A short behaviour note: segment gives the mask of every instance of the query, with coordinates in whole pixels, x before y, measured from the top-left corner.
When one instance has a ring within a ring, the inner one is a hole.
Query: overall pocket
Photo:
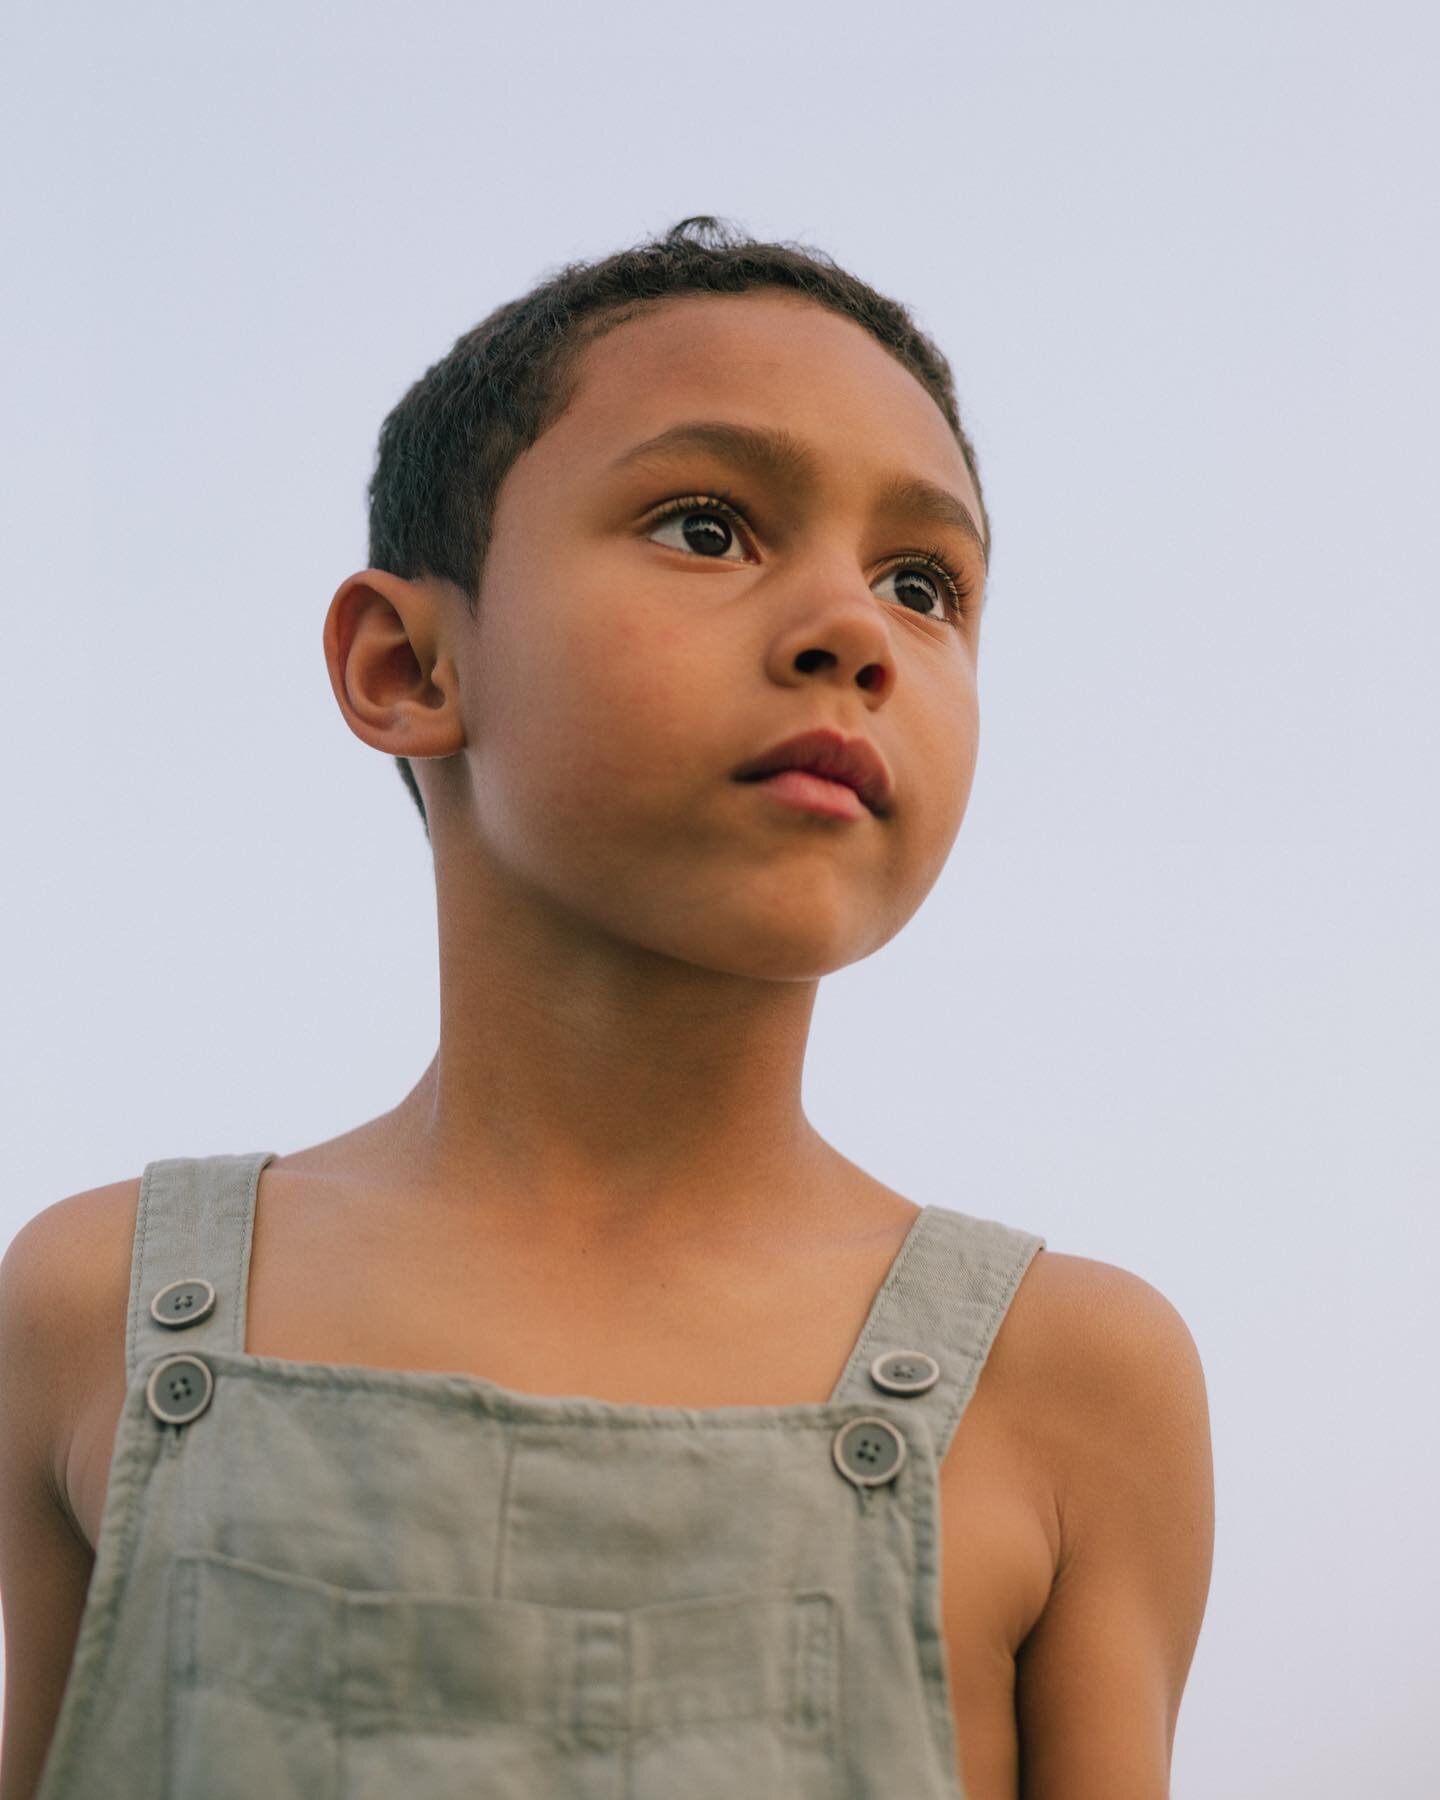
[[[628,1613],[630,1677],[629,1783],[619,1791],[631,1800],[832,1800],[838,1789],[838,1604],[827,1590],[771,1590],[672,1602],[635,1609]]]
[[[771,1590],[706,1596],[612,1612],[566,1608],[501,1598],[464,1598],[342,1587],[210,1552],[191,1552],[175,1559],[169,1620],[168,1800],[548,1800],[832,1800],[836,1790],[837,1604],[825,1590]]]

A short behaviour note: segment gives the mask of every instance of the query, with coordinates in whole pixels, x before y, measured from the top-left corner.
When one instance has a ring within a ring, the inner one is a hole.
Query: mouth
[[[847,736],[830,727],[820,727],[797,734],[735,769],[733,778],[742,782],[762,782],[770,787],[778,776],[803,777],[810,786],[774,789],[778,796],[787,793],[795,798],[808,793],[812,799],[825,798],[825,790],[844,789],[862,809],[877,817],[886,817],[894,784],[887,766],[876,746],[863,736]],[[838,804],[833,790],[828,797]]]
[[[857,820],[870,816],[870,810],[852,787],[838,780],[827,778],[806,770],[788,769],[772,773],[736,778],[742,783],[764,789],[771,799],[789,808],[839,820]]]

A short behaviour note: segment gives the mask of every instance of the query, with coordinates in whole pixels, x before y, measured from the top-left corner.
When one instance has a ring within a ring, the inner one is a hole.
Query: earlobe
[[[345,578],[332,598],[323,627],[324,650],[332,691],[350,729],[366,744],[393,756],[416,757],[448,756],[463,746],[463,733],[457,705],[458,687],[453,662],[442,653],[436,599],[428,584],[370,568]]]

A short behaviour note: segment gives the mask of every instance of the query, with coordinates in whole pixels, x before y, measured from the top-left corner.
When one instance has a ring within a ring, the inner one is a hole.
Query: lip
[[[759,782],[780,771],[799,771],[819,776],[828,784],[841,784],[853,790],[874,816],[886,817],[894,786],[886,763],[874,746],[863,736],[848,737],[832,728],[818,728],[790,737],[736,769],[731,779],[742,782]]]
[[[788,807],[835,819],[857,821],[868,816],[867,809],[857,793],[846,784],[800,770],[788,769],[761,777],[749,784],[769,794],[776,801]]]

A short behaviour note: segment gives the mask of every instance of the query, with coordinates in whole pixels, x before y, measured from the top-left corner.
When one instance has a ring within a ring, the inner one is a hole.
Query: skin
[[[352,732],[375,749],[412,758],[431,824],[437,883],[442,1019],[438,1054],[389,1122],[412,1188],[486,1193],[486,1205],[560,1237],[667,1239],[756,1228],[787,1195],[786,1229],[805,1228],[798,1208],[824,1209],[837,1158],[804,1118],[800,1084],[819,979],[881,949],[913,915],[939,876],[964,817],[978,752],[978,614],[957,625],[936,601],[896,598],[895,555],[941,542],[981,594],[984,553],[962,533],[876,513],[872,496],[893,471],[916,472],[954,491],[980,519],[979,500],[955,437],[927,391],[857,324],[791,296],[755,294],[672,299],[589,346],[575,400],[505,476],[475,624],[450,584],[363,570],[340,585],[324,625],[333,692]],[[730,778],[732,769],[784,737],[822,723],[872,739],[896,781],[891,816],[848,825],[788,811]],[[626,449],[676,421],[699,417],[788,426],[823,461],[822,485],[805,501],[705,453],[612,473],[606,467]],[[747,501],[756,542],[711,558],[686,547],[677,525],[644,527],[656,502],[719,486]]]
[[[961,532],[885,512],[876,497],[892,474],[922,475],[980,511],[959,447],[926,390],[859,327],[793,295],[666,300],[588,347],[574,401],[503,481],[477,621],[451,585],[364,570],[341,582],[323,624],[329,679],[347,725],[376,751],[411,757],[432,824],[441,966],[441,1041],[427,1070],[395,1108],[334,1139],[275,1158],[260,1176],[247,1300],[245,1349],[295,1360],[474,1372],[510,1390],[663,1406],[779,1405],[827,1400],[917,1208],[826,1144],[802,1112],[802,1067],[818,980],[887,944],[931,890],[960,829],[975,772],[981,551]],[[963,1784],[969,1800],[1163,1800],[1182,1690],[1203,1618],[1213,1550],[1213,1484],[1204,1378],[1190,1333],[1164,1296],[1127,1270],[1044,1249],[1018,1285],[940,1472],[942,1620]],[[52,1734],[87,1596],[125,1383],[125,1327],[140,1181],[132,1178],[55,1202],[23,1227],[0,1262],[0,1570],[8,1658],[0,1800],[30,1800]],[[779,739],[823,723],[870,738],[895,778],[889,817],[844,823],[787,810],[730,774]],[[608,468],[639,440],[693,417],[787,428],[818,460],[809,495],[692,452],[664,466]],[[720,487],[739,498],[746,520],[722,557],[700,555],[658,504]],[[974,591],[963,619],[892,579],[917,549],[943,549]]]

